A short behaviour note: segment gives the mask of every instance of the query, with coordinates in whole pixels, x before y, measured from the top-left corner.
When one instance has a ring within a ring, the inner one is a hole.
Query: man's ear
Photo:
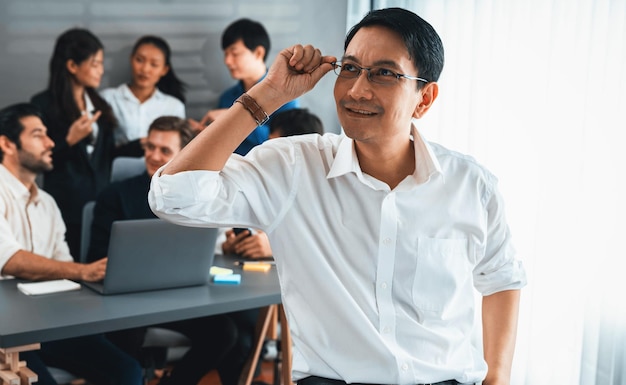
[[[254,49],[253,53],[256,58],[262,61],[264,61],[264,59],[266,52],[265,48],[263,46],[259,45]]]
[[[6,155],[11,153],[16,150],[17,147],[14,142],[10,141],[8,137],[4,135],[0,135],[0,150],[2,150],[3,155],[6,156]]]
[[[421,89],[417,92],[421,93],[421,100],[416,107],[413,116],[414,118],[418,119],[425,115],[430,108],[433,104],[438,95],[438,84],[435,82],[429,82]]]

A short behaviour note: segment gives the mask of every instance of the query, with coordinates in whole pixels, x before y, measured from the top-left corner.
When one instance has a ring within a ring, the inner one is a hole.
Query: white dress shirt
[[[312,375],[354,382],[398,384],[427,383],[453,379],[463,382],[481,382],[487,371],[480,342],[473,333],[477,331],[475,293],[487,295],[501,291],[522,288],[526,282],[524,268],[515,258],[496,178],[471,158],[426,142],[413,127],[416,162],[415,172],[392,190],[384,183],[361,172],[351,138],[335,134],[299,136],[270,140],[252,150],[245,158],[233,154],[221,172],[193,171],[161,176],[160,169],[153,178],[148,199],[157,216],[179,223],[198,225],[259,228],[267,232],[276,262],[287,316],[293,339],[293,378],[297,380]]]
[[[65,240],[65,225],[62,219],[61,214],[53,198],[34,184],[30,191],[0,163],[0,272],[11,257],[20,250],[25,250],[45,257],[62,261],[73,261],[67,244]],[[0,279],[10,277],[0,275]]]
[[[138,100],[129,88],[127,84],[122,84],[116,88],[108,88],[101,91],[101,95],[111,106],[118,121],[118,129],[115,130],[116,145],[124,144],[147,136],[148,130],[151,123],[157,118],[163,116],[176,116],[181,118],[185,118],[185,106],[180,100],[174,97],[163,93],[157,89],[155,91],[151,97],[142,103]]]
[[[96,120],[92,124],[92,130],[91,137],[93,138],[91,142],[87,146],[87,150],[88,154],[92,155],[95,145],[95,143],[98,137],[99,126]],[[84,98],[86,109],[84,112],[90,119],[93,118],[93,114],[95,113],[95,108],[90,98],[86,91],[84,94]]]

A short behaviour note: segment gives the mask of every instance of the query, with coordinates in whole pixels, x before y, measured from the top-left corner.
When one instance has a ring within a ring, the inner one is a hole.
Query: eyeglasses
[[[386,68],[380,67],[373,67],[369,68],[361,67],[353,63],[335,62],[333,63],[335,74],[341,78],[352,79],[358,78],[364,69],[367,73],[367,77],[370,82],[386,85],[396,84],[399,79],[403,78],[420,81],[428,84],[428,80],[418,77],[398,73]]]

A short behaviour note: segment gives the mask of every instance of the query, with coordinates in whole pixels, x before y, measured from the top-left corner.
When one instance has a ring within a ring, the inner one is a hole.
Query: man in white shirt
[[[180,223],[202,226],[232,226],[261,228],[268,234],[280,278],[284,302],[293,341],[293,379],[304,385],[359,383],[380,384],[508,384],[516,334],[520,288],[525,285],[525,272],[515,257],[496,178],[473,159],[426,141],[413,124],[429,110],[438,95],[438,78],[444,62],[442,42],[433,27],[412,12],[395,8],[372,11],[348,33],[341,62],[310,46],[297,45],[281,51],[265,79],[248,91],[226,114],[215,121],[153,177],[148,201],[158,216]],[[229,154],[242,138],[280,105],[307,92],[331,69],[338,75],[334,91],[337,112],[346,136],[332,134],[273,139],[254,149],[245,158]],[[473,296],[482,294],[482,344],[475,338],[477,305]]]
[[[106,259],[89,264],[74,263],[65,239],[65,227],[59,209],[51,196],[36,186],[35,181],[37,174],[52,169],[52,150],[54,143],[47,135],[47,130],[42,122],[40,113],[34,105],[23,103],[3,108],[0,114],[0,279],[15,277],[32,280],[68,279],[82,281],[98,281],[104,278],[106,266]],[[20,353],[28,365],[39,377],[38,384],[52,385],[56,384],[45,365],[60,367],[87,379],[95,384],[113,383],[142,384],[142,372],[138,362],[115,347],[101,335],[95,335],[64,340],[41,343],[41,351]]]

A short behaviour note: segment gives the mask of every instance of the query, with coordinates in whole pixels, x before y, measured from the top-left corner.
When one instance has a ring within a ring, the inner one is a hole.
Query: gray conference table
[[[280,290],[275,267],[267,272],[242,271],[234,265],[235,258],[217,255],[214,265],[232,268],[243,276],[240,285],[220,285],[212,283],[202,286],[105,296],[84,287],[77,291],[57,293],[39,296],[26,296],[15,287],[20,280],[0,280],[0,348],[6,348],[148,325],[261,307],[281,303]]]
[[[250,384],[270,317],[280,309],[281,321],[286,322],[280,303],[280,289],[275,266],[267,272],[244,271],[235,265],[236,257],[216,255],[214,265],[231,268],[243,276],[239,285],[210,284],[200,286],[116,295],[101,295],[84,286],[80,290],[28,297],[17,289],[17,283],[24,281],[14,279],[0,280],[0,377],[23,375],[31,381],[37,376],[19,363],[19,352],[39,348],[39,343],[49,341],[100,333],[255,308],[262,308],[257,327],[262,324],[262,332],[257,336],[253,353],[247,361],[240,383]],[[290,360],[283,365],[281,378],[284,384],[290,384]],[[284,334],[281,343],[290,355],[290,341],[288,330]]]

